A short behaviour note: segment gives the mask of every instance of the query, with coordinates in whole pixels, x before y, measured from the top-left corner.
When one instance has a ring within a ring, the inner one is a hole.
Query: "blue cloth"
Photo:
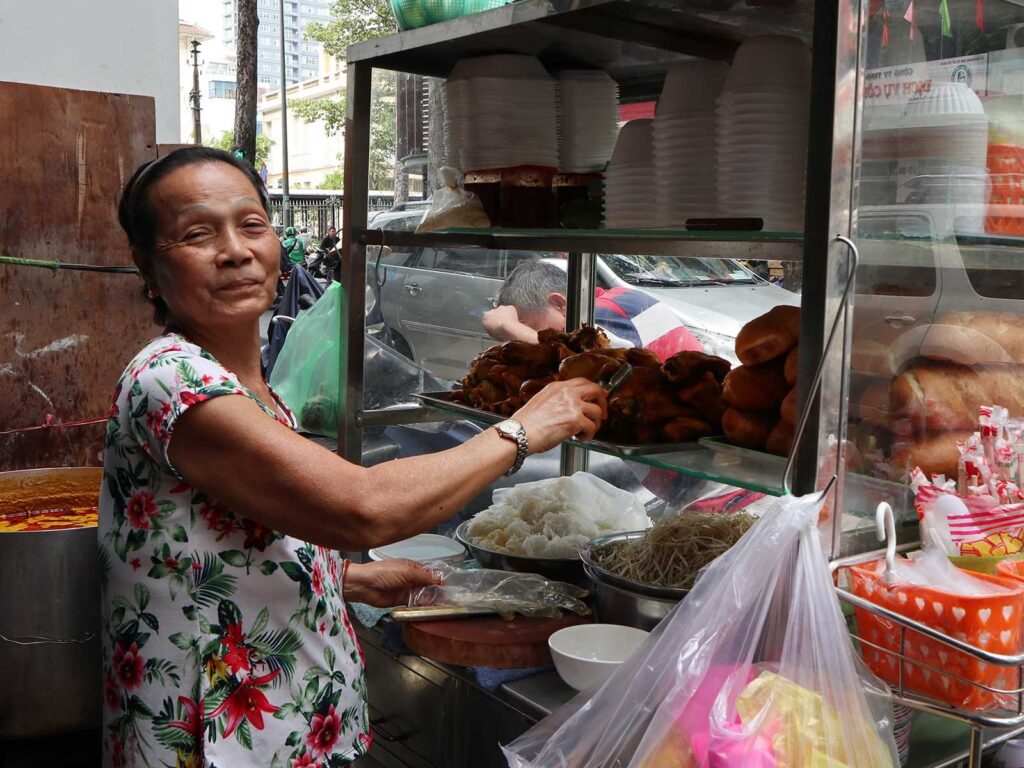
[[[497,690],[504,684],[529,677],[550,670],[551,666],[514,669],[498,669],[482,667],[469,667],[479,685],[486,690],[492,692]]]
[[[350,602],[348,606],[357,619],[365,628],[370,629],[374,627],[384,616],[388,614],[389,609],[383,608],[379,608],[356,602]]]

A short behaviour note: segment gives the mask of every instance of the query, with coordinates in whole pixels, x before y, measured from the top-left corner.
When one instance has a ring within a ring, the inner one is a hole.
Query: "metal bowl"
[[[589,589],[590,583],[584,572],[582,563],[579,558],[552,558],[521,556],[485,549],[473,543],[468,534],[468,527],[471,521],[467,520],[459,525],[455,531],[455,538],[466,547],[479,564],[485,568],[517,572],[537,573],[551,580],[566,582]]]
[[[617,575],[596,564],[593,557],[595,551],[638,539],[645,535],[646,531],[635,531],[600,537],[589,542],[582,548],[580,556],[584,571],[590,582],[596,597],[596,613],[599,622],[621,624],[651,631],[677,604],[687,596],[688,590],[650,585]]]

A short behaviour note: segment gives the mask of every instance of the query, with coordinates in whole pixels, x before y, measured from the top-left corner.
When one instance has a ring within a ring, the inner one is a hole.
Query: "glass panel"
[[[947,0],[925,13],[896,12],[891,3],[872,3],[868,31],[867,70],[864,80],[863,146],[857,227],[861,259],[854,316],[850,433],[861,473],[906,487],[913,468],[958,480],[961,443],[978,430],[978,406],[1004,406],[1012,418],[1024,418],[1024,397],[1018,393],[1024,355],[1016,340],[1024,337],[1024,33],[1024,14],[1019,3],[1002,0]],[[899,512],[910,521],[914,515],[909,491],[902,495]],[[1019,484],[1018,473],[992,465],[992,472]]]

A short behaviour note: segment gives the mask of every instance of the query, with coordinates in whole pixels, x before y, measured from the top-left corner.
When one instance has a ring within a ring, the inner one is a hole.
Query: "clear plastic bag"
[[[424,217],[416,229],[418,233],[453,227],[486,228],[491,226],[491,222],[479,199],[475,194],[464,190],[462,176],[455,168],[443,167],[439,171],[441,185],[433,194],[431,205]]]
[[[338,402],[340,361],[345,353],[346,343],[340,336],[340,312],[344,310],[343,291],[340,283],[332,283],[313,307],[299,316],[292,326],[279,354],[270,378],[270,385],[294,414],[300,427],[306,431],[332,437],[336,436],[342,403]]]
[[[503,749],[512,768],[726,768],[888,768],[898,764],[892,733],[892,715],[886,686],[864,670],[856,659],[815,526],[821,506],[819,499],[784,497],[773,506],[731,550],[707,568],[691,593],[651,634],[645,644],[594,694],[582,694]]]
[[[494,609],[504,618],[509,619],[515,614],[532,617],[560,617],[564,610],[586,616],[590,611],[581,600],[586,594],[585,590],[570,584],[548,580],[539,575],[530,573],[517,573],[488,569],[465,570],[443,563],[434,563],[429,568],[441,576],[443,583],[414,589],[410,594],[409,606],[439,605]]]

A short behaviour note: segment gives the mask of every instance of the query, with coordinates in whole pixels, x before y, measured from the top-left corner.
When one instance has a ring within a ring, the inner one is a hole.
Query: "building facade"
[[[286,78],[288,86],[319,76],[322,53],[320,44],[305,39],[304,32],[310,22],[330,22],[330,0],[283,0],[284,18],[280,18],[281,0],[257,0],[259,22],[258,33],[257,73],[258,83],[270,90],[279,90],[281,86],[281,56],[285,56]],[[234,45],[236,0],[223,0],[223,28],[225,44],[230,47]],[[280,50],[280,33],[283,22],[285,35],[285,51]]]
[[[325,99],[339,100],[345,96],[346,76],[342,63],[327,53],[321,56],[321,69],[318,75],[287,88],[288,114],[289,185],[291,190],[316,189],[328,175],[341,167],[344,150],[344,141],[341,131],[329,137],[325,131],[323,123],[319,121],[308,123],[291,109],[291,105],[300,100]],[[262,132],[274,142],[267,164],[268,170],[267,184],[273,191],[281,186],[283,163],[283,151],[280,90],[271,90],[263,94],[258,104],[258,119],[262,126]]]

